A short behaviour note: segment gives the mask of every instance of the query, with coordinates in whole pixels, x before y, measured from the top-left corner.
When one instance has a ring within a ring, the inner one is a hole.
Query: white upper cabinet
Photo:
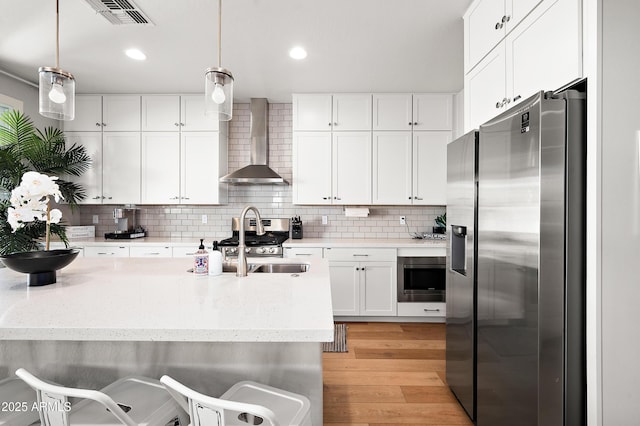
[[[140,132],[104,132],[103,137],[103,204],[135,204],[140,203],[141,197],[141,137]]]
[[[75,100],[75,116],[74,120],[64,122],[64,131],[66,132],[75,131],[81,132],[102,131],[102,96],[98,95],[76,95]]]
[[[180,168],[181,172],[180,181],[180,203],[185,204],[225,204],[228,200],[228,186],[219,182],[219,178],[227,174],[227,137],[217,132],[183,132],[181,135],[180,152],[181,163]]]
[[[180,200],[180,137],[178,133],[158,132],[143,132],[142,137],[141,172],[141,204],[178,204]]]
[[[333,94],[333,131],[364,131],[371,130],[372,116],[372,96],[369,94]]]
[[[512,100],[512,105],[525,99],[540,90],[553,90],[557,89],[582,75],[582,65],[580,0],[544,0],[546,1],[505,39],[507,72],[507,98]],[[542,50],[539,46],[546,46]]]
[[[332,117],[332,96],[325,94],[299,94],[293,96],[293,130],[306,131],[331,131],[333,122]]]
[[[296,132],[293,137],[292,159],[293,167],[293,204],[331,204],[332,198],[331,178],[332,164],[332,146],[331,133],[321,132]]]
[[[91,159],[91,163],[88,169],[79,177],[71,176],[68,178],[74,182],[79,183],[84,187],[86,198],[77,204],[101,204],[103,192],[102,189],[102,175],[103,171],[102,164],[102,132],[69,132],[65,134],[66,138],[67,148],[74,144],[83,145]]]
[[[140,131],[141,127],[141,97],[137,95],[105,95],[103,98],[103,131]]]
[[[142,95],[142,131],[179,131],[181,126],[180,115],[180,97],[175,95]]]
[[[373,204],[394,205],[411,204],[412,196],[412,133],[405,131],[382,131],[373,133],[373,193],[372,200]]]
[[[505,92],[506,88],[506,63],[504,46],[499,46],[480,62],[470,73],[465,76],[464,114],[465,132],[479,127],[479,125],[487,121],[501,112],[503,107],[503,103],[506,102]]]
[[[413,121],[412,109],[413,105],[412,94],[373,94],[373,130],[393,131],[404,130],[411,130]]]
[[[451,130],[453,121],[453,108],[452,104],[453,98],[451,94],[447,93],[441,94],[413,94],[413,131],[419,131],[442,130]]]
[[[333,204],[371,204],[372,167],[371,169],[371,132],[335,132],[333,136],[332,188]]]
[[[197,95],[182,95],[180,107],[181,113],[181,131],[219,131],[219,122],[216,117],[209,117],[205,115],[205,102],[204,95],[199,94]]]
[[[475,0],[464,15],[465,45],[464,63],[465,73],[469,72],[484,57],[538,5],[543,0]]]
[[[372,114],[372,102],[370,94],[338,94],[334,95],[320,94],[295,94],[293,98],[293,129],[297,131],[352,131],[371,130]]]
[[[447,169],[446,171],[447,157],[447,145],[451,140],[451,132],[446,131],[438,132],[435,131],[431,132],[414,132],[413,137],[413,205],[446,205]]]

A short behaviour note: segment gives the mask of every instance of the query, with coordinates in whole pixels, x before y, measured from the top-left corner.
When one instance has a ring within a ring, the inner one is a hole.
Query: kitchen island
[[[252,273],[240,279],[231,273],[215,276],[196,276],[185,271],[192,266],[189,259],[79,258],[59,272],[57,284],[40,287],[26,287],[26,276],[3,268],[0,273],[0,378],[10,375],[21,366],[51,380],[70,385],[98,388],[125,375],[133,374],[159,378],[162,374],[168,374],[202,392],[218,396],[239,380],[253,380],[306,395],[311,400],[313,424],[322,425],[322,371],[321,342],[333,340],[333,322],[328,265],[323,259],[309,259],[310,270],[302,273]],[[255,262],[296,262],[296,259],[255,259]]]

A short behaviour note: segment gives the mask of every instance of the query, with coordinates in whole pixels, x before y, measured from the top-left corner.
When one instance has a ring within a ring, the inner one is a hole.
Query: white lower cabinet
[[[284,247],[284,258],[299,258],[301,259],[314,257],[317,258],[323,258],[323,251],[322,247],[294,247],[296,248],[288,247]]]
[[[106,246],[85,246],[84,253],[85,257],[129,257],[130,255],[129,246],[104,245]]]
[[[129,257],[155,257],[157,258],[162,257],[172,257],[172,246],[132,246],[129,250]]]
[[[329,260],[333,310],[335,316],[396,316],[397,312],[396,293],[397,272],[396,249],[370,249],[334,248],[325,250],[325,257]]]
[[[427,317],[446,317],[446,303],[442,302],[427,302],[423,303],[417,302],[409,302],[405,303],[399,302],[397,308],[398,316]]]

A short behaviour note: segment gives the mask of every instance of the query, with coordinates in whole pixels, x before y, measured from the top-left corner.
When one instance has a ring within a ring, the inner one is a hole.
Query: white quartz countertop
[[[79,258],[58,273],[57,283],[40,287],[26,287],[26,275],[4,268],[0,268],[0,340],[160,341],[237,342],[323,342],[333,340],[333,319],[328,265],[325,259],[306,259],[303,263],[310,263],[310,271],[297,275],[256,273],[240,278],[231,273],[214,276],[196,276],[185,271],[193,265],[189,258],[148,259],[144,258]],[[250,263],[271,262],[300,263],[300,259],[276,259],[262,260],[249,258]]]
[[[378,248],[411,248],[446,247],[446,240],[414,239],[407,238],[399,239],[358,239],[314,238],[292,239],[291,238],[283,243],[283,247],[355,247]]]

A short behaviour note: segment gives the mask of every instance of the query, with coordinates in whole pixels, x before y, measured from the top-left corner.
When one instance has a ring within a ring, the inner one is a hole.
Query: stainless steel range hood
[[[268,103],[266,98],[252,98],[250,106],[251,117],[250,120],[250,133],[251,143],[250,164],[225,176],[220,178],[220,182],[235,184],[289,184],[282,177],[268,166]]]

